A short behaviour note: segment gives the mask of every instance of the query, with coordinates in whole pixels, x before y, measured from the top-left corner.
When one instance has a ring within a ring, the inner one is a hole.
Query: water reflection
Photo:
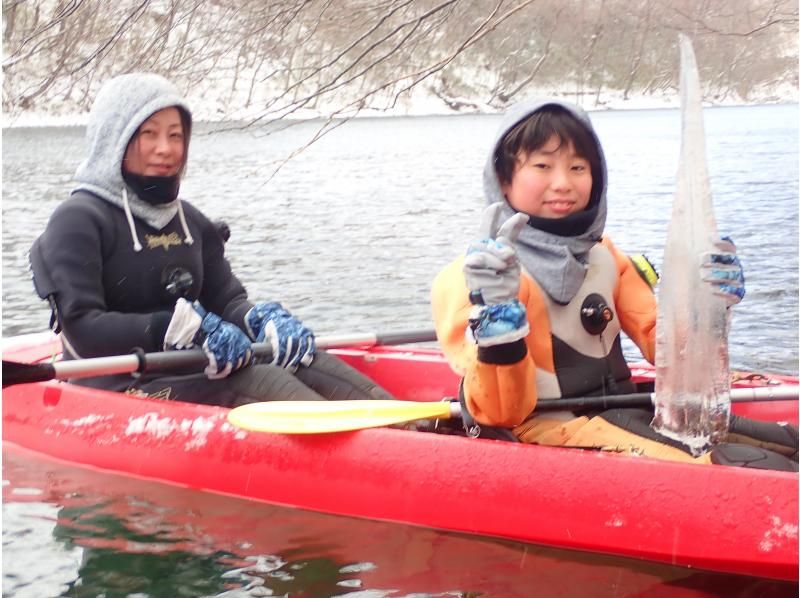
[[[367,598],[410,596],[493,596],[513,598],[536,595],[565,597],[640,596],[689,597],[712,596],[796,596],[797,584],[706,573],[645,562],[451,534],[393,524],[329,516],[217,496],[124,477],[111,476],[49,462],[5,448],[3,459],[4,540],[3,593],[7,596],[41,598],[46,596],[163,598],[211,596],[228,597],[286,596],[323,597],[346,595]],[[34,559],[23,556],[34,549]]]

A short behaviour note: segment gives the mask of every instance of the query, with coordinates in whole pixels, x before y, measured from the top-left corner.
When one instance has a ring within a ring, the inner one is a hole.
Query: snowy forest
[[[308,115],[349,116],[359,113],[402,113],[414,104],[437,105],[443,110],[475,112],[501,110],[510,103],[542,91],[561,95],[588,108],[602,108],[608,99],[658,98],[676,95],[678,72],[678,32],[688,33],[694,44],[708,103],[747,103],[798,100],[798,3],[790,0],[40,0],[3,0],[3,108],[7,122],[22,113],[79,114],[87,111],[100,84],[114,74],[138,70],[158,72],[173,80],[203,112],[196,114],[203,119],[246,121],[249,125]]]

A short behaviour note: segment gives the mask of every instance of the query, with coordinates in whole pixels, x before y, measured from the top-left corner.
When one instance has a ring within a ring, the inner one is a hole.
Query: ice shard
[[[727,340],[731,316],[723,299],[714,295],[710,286],[701,279],[700,265],[704,254],[711,252],[717,233],[707,167],[699,74],[691,42],[686,36],[680,35],[680,84],[682,132],[676,191],[662,265],[662,276],[658,293],[656,360],[655,415],[651,425],[657,432],[688,445],[696,456],[726,438],[730,414],[730,382]]]

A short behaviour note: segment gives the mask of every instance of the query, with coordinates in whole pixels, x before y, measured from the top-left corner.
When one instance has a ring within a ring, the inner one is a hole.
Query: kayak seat
[[[723,465],[783,471],[798,471],[797,456],[798,431],[796,426],[754,420],[732,415],[728,441],[714,447],[709,455],[711,463]],[[690,448],[678,441],[659,434],[649,426],[654,414],[650,409],[623,408],[604,411],[599,417],[616,426],[644,438],[677,448],[691,455]]]
[[[729,443],[724,443],[714,447],[710,454],[711,463],[715,464],[757,469],[761,469],[794,472],[798,472],[798,463],[779,453],[763,448],[747,444]]]
[[[729,428],[728,442],[758,446],[782,455],[798,463],[798,427],[787,423],[766,422],[732,415]]]

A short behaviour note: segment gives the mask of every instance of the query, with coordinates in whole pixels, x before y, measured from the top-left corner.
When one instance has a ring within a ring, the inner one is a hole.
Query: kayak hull
[[[3,450],[22,448],[73,464],[248,499],[330,513],[395,522],[649,560],[716,571],[787,580],[798,579],[798,474],[667,462],[592,451],[534,446],[392,429],[375,429],[323,435],[293,436],[246,432],[227,424],[225,408],[133,397],[60,383],[54,382],[7,387],[3,399]],[[340,351],[342,356],[404,399],[428,400],[454,393],[456,379],[436,351],[384,349]],[[32,347],[4,353],[4,359],[35,360],[36,350]],[[769,406],[797,422],[797,401]]]

